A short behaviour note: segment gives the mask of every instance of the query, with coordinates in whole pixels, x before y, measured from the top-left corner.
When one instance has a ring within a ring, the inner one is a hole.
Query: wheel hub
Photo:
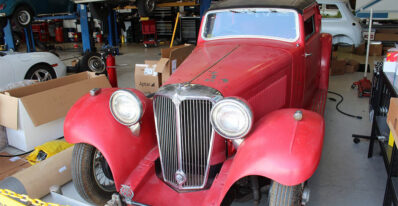
[[[89,58],[88,62],[88,66],[90,70],[97,73],[101,73],[105,71],[105,66],[101,58],[97,56],[93,56]]]
[[[18,16],[18,20],[21,25],[27,25],[30,21],[30,15],[28,11],[24,10],[20,11]]]

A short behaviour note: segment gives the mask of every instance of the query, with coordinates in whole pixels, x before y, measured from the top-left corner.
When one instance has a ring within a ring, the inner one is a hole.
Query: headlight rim
[[[126,89],[119,89],[115,91],[114,91],[111,96],[109,102],[109,106],[111,113],[115,120],[119,122],[121,124],[129,127],[135,125],[141,121],[144,111],[144,107],[143,103],[137,94],[130,90]],[[114,112],[112,108],[112,102],[114,98],[119,92],[125,92],[133,96],[136,100],[140,109],[139,112],[139,114],[137,120],[132,123],[127,123],[120,120]]]
[[[242,139],[247,136],[250,132],[253,126],[253,113],[251,108],[249,104],[245,101],[240,98],[236,97],[226,97],[216,102],[210,112],[210,121],[212,125],[212,126],[216,132],[218,134],[224,138],[229,140],[233,140]],[[229,136],[227,135],[217,127],[216,126],[217,124],[213,121],[215,121],[213,117],[214,111],[222,104],[227,102],[231,102],[235,104],[240,108],[241,108],[244,114],[247,115],[248,123],[247,129],[242,133],[240,135],[234,136]]]

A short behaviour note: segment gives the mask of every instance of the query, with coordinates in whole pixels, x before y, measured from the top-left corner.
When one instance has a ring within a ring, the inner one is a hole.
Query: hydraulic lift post
[[[11,23],[9,19],[7,19],[7,23],[6,27],[3,28],[4,36],[4,42],[6,45],[6,49],[9,50],[15,51],[14,39],[13,38],[12,34]]]

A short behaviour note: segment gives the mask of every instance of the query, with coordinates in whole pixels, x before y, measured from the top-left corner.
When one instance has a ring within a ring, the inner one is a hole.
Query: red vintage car
[[[214,205],[227,204],[236,199],[251,196],[256,204],[264,201],[268,205],[301,205],[308,201],[309,191],[305,183],[313,174],[320,160],[324,133],[324,123],[323,116],[327,92],[331,51],[331,35],[320,33],[321,18],[316,0],[225,0],[211,7],[203,19],[197,46],[192,53],[154,95],[152,100],[136,89],[111,89],[93,90],[74,105],[66,117],[64,132],[67,141],[75,144],[72,166],[73,183],[83,198],[95,204],[103,204],[116,194],[110,204],[116,205],[118,197],[127,205]]]

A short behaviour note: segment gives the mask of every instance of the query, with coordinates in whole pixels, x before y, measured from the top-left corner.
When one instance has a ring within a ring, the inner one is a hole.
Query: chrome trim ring
[[[129,90],[124,89],[120,89],[116,91],[111,95],[109,102],[109,105],[112,116],[120,123],[127,126],[131,126],[139,122],[141,119],[143,115],[143,105],[139,97],[133,92]],[[124,92],[130,94],[128,95],[132,95],[136,100],[137,98],[138,105],[140,109],[139,118],[134,122],[129,122],[131,123],[121,121],[114,112],[112,108],[112,104],[113,99],[117,93],[121,93],[119,92]]]
[[[250,108],[247,104],[247,103],[243,101],[240,99],[233,97],[228,97],[221,100],[215,104],[211,111],[210,115],[210,119],[211,123],[218,134],[227,139],[232,140],[239,139],[245,137],[250,131],[252,127],[253,121],[253,114]],[[247,119],[248,123],[247,122],[247,126],[244,131],[245,132],[241,132],[236,136],[232,136],[228,135],[218,127],[217,128],[217,124],[214,119],[213,116],[214,113],[218,108],[223,106],[223,104],[233,104],[238,107],[242,110],[245,116],[243,118]]]

